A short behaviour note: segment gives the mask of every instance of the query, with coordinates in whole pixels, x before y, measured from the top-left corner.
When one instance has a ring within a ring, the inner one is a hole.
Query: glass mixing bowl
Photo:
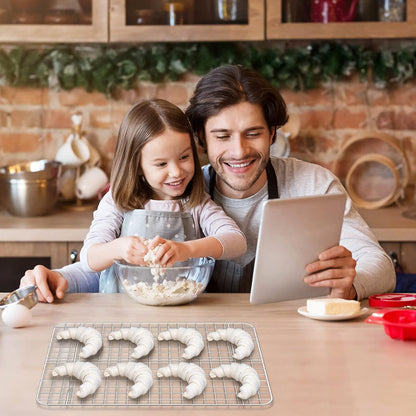
[[[174,266],[165,268],[161,267],[132,265],[122,261],[114,261],[114,271],[124,291],[133,299],[141,304],[162,306],[167,305],[179,305],[188,303],[192,301],[205,290],[214,268],[215,260],[209,257],[193,258],[185,262],[176,263]]]

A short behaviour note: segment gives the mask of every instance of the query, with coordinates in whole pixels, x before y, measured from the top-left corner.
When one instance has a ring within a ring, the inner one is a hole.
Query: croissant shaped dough
[[[157,371],[157,377],[178,377],[187,382],[188,384],[183,395],[183,397],[187,399],[191,399],[198,395],[202,393],[206,386],[207,382],[206,375],[202,368],[197,365],[192,363],[181,362],[177,364],[171,364],[165,367],[159,368]]]
[[[142,363],[130,362],[124,363],[117,363],[116,365],[109,367],[104,370],[104,377],[115,376],[124,376],[133,381],[134,385],[130,389],[128,396],[133,399],[137,398],[147,393],[153,384],[153,376],[152,372],[149,367]]]
[[[166,331],[159,333],[158,338],[159,341],[166,340],[176,340],[181,342],[187,345],[187,346],[184,350],[182,357],[186,359],[190,359],[200,354],[204,347],[204,341],[202,335],[196,330],[192,328],[178,327],[180,328],[172,328]]]
[[[61,366],[56,367],[52,371],[52,376],[73,376],[82,381],[82,383],[79,388],[76,394],[78,397],[83,398],[96,392],[101,383],[101,376],[100,371],[97,366],[89,362],[81,362],[77,362],[69,363],[65,363]]]
[[[87,358],[97,353],[101,349],[102,345],[102,337],[100,333],[95,329],[91,327],[85,327],[81,326],[71,328],[58,332],[56,336],[58,340],[65,339],[75,339],[85,344],[81,351],[79,355],[82,358]]]
[[[138,359],[149,354],[154,347],[154,338],[151,332],[144,328],[136,327],[131,327],[129,328],[122,328],[119,330],[111,332],[108,336],[108,340],[119,340],[121,339],[130,341],[137,344],[131,356],[133,358]]]
[[[260,380],[258,375],[255,369],[250,366],[246,364],[240,363],[233,363],[229,365],[222,365],[218,367],[214,368],[210,371],[210,378],[223,377],[229,377],[234,379],[242,384],[237,395],[241,399],[245,400],[249,398],[257,393],[260,386]]]
[[[239,328],[227,328],[225,329],[219,329],[216,331],[208,333],[207,336],[208,341],[217,341],[221,340],[228,341],[236,345],[237,347],[233,353],[232,357],[238,360],[242,359],[249,356],[252,352],[254,348],[254,343],[249,333]]]

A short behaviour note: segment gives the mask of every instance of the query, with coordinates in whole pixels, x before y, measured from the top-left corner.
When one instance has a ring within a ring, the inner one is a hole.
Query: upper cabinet
[[[40,0],[0,0],[0,42],[9,43],[20,42],[31,43],[35,42],[40,43],[75,43],[108,42],[108,0],[52,0],[48,1]]]
[[[264,0],[187,0],[177,1],[155,0],[110,0],[110,41],[137,42],[222,41],[249,41],[264,40],[265,34],[265,5]]]
[[[302,39],[337,39],[416,38],[416,0],[173,0],[0,0],[0,43],[49,43],[154,42],[253,41]]]
[[[275,39],[344,39],[407,38],[416,36],[416,0],[267,0],[266,38],[270,40]]]

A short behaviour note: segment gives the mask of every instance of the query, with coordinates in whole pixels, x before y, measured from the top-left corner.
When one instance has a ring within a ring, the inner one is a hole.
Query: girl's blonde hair
[[[194,207],[201,202],[204,192],[204,183],[193,132],[189,122],[183,111],[175,105],[162,99],[152,99],[139,102],[132,106],[123,119],[119,131],[113,163],[110,181],[113,199],[119,209],[126,210],[141,209],[148,200],[152,198],[153,191],[142,175],[141,166],[141,150],[147,142],[162,134],[168,129],[189,134],[195,167],[194,175],[181,198],[185,199],[187,208]]]

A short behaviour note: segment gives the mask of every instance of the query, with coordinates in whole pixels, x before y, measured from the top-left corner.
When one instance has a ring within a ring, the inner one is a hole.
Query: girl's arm
[[[247,247],[246,238],[233,219],[226,215],[222,208],[212,201],[208,194],[205,194],[205,198],[199,206],[192,210],[194,221],[199,225],[202,232],[206,237],[194,240],[183,242],[176,242],[156,237],[149,243],[149,250],[155,249],[155,262],[168,267],[178,261],[183,261],[193,257],[204,257],[208,256],[217,259],[228,259],[237,257],[245,253]]]
[[[113,240],[107,243],[100,243],[89,246],[87,255],[89,268],[96,271],[101,271],[111,266],[114,260],[125,260],[127,263],[145,265],[144,257],[148,250],[141,237],[133,236],[125,236]]]
[[[212,200],[208,194],[205,194],[205,199],[193,212],[195,220],[199,225],[204,236],[209,237],[214,237],[219,240],[222,246],[223,250],[221,254],[218,258],[222,260],[231,259],[241,256],[247,251],[247,242],[244,234],[233,219],[226,214],[223,209]]]
[[[128,247],[129,243],[124,242],[119,243],[115,243],[120,234],[122,224],[124,217],[124,212],[118,209],[113,200],[110,189],[104,196],[100,202],[97,209],[94,213],[92,222],[80,254],[80,260],[83,270],[87,272],[101,271],[110,266],[114,259],[123,259],[123,253],[129,252]],[[110,251],[116,248],[117,244],[119,247],[115,252]]]
[[[154,263],[167,267],[172,266],[175,262],[185,261],[190,258],[207,257],[219,258],[223,252],[223,247],[219,239],[215,237],[208,237],[182,242],[173,241],[164,239],[159,236],[154,237],[148,245],[149,250],[154,250]]]

